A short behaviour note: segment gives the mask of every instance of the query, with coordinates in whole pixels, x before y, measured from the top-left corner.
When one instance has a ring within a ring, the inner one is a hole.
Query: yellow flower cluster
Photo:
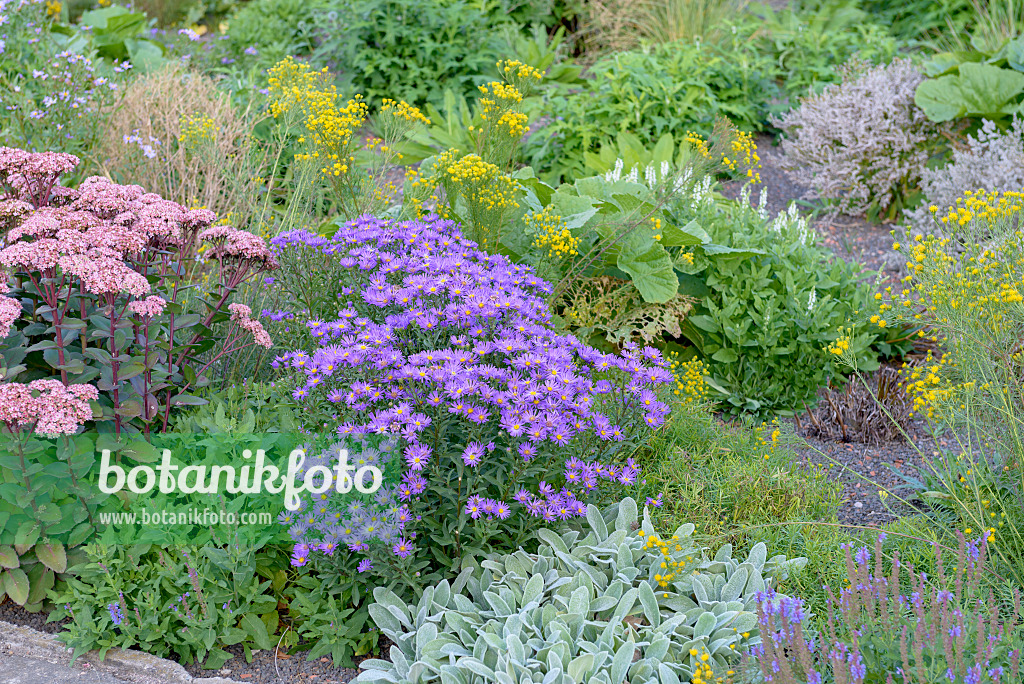
[[[318,88],[328,74],[326,67],[318,72],[311,70],[308,66],[297,61],[289,56],[278,62],[275,66],[268,70],[268,88],[270,99],[270,111],[275,118],[292,110],[302,101],[305,93]]]
[[[519,86],[518,83],[539,82],[543,79],[543,74],[540,70],[516,60],[499,60],[496,65],[503,77],[511,84]]]
[[[654,575],[654,579],[660,588],[666,588],[686,566],[694,561],[693,555],[687,555],[685,559],[681,556],[677,559],[674,554],[682,554],[684,549],[677,536],[673,536],[669,542],[665,542],[656,535],[648,535],[641,529],[637,535],[645,538],[645,549],[654,551],[662,556],[660,566],[663,571]]]
[[[662,222],[660,218],[656,217],[651,217],[652,226],[652,230],[655,232],[654,239],[659,242],[662,238]]]
[[[527,130],[527,116],[516,109],[523,99],[522,93],[513,85],[499,82],[490,82],[490,84],[478,86],[482,94],[479,100],[480,115],[483,120],[493,124],[501,131],[514,139],[522,136]]]
[[[381,111],[383,114],[387,114],[411,123],[421,123],[425,125],[430,125],[430,119],[423,115],[419,108],[410,105],[404,101],[400,101],[396,102],[390,99],[384,99],[382,104]]]
[[[962,227],[973,220],[978,219],[990,224],[1005,219],[1016,219],[1024,203],[1024,193],[1011,191],[1000,192],[979,190],[975,192],[965,190],[963,197],[956,199],[956,206],[949,208],[946,215],[941,218],[941,222],[948,225],[952,223]],[[938,211],[938,207],[931,207],[933,215]]]
[[[851,341],[852,334],[848,332],[846,335],[838,338],[826,348],[827,351],[837,356],[841,356],[849,350]],[[839,332],[844,332],[841,328]]]
[[[62,8],[62,3],[58,0],[47,0],[45,5],[47,17],[53,19],[59,18]]]
[[[326,88],[308,92],[303,105],[306,111],[305,126],[312,140],[314,152],[304,155],[296,155],[296,159],[318,159],[323,165],[321,170],[325,175],[339,176],[348,171],[353,160],[350,148],[353,134],[362,126],[369,109],[358,94],[340,107],[340,100],[333,85]]]
[[[760,174],[754,170],[761,168],[760,158],[757,152],[757,147],[752,134],[741,131],[735,131],[735,137],[730,143],[731,152],[723,155],[722,163],[733,172],[742,167],[746,169],[746,176],[755,183],[760,183]]]
[[[481,85],[477,87],[484,96],[492,96],[495,101],[505,104],[517,104],[521,103],[523,98],[521,93],[514,85],[493,81],[485,85]],[[485,100],[481,99],[482,104]]]
[[[554,212],[553,208],[549,205],[538,212],[531,212],[524,217],[524,222],[533,229],[537,236],[533,242],[534,247],[546,251],[548,257],[561,259],[567,256],[577,256],[580,243],[580,239],[573,236],[564,220]]]
[[[691,131],[687,131],[683,140],[687,143],[706,159],[710,159],[711,157],[710,147],[707,141],[698,134]]]
[[[934,420],[950,402],[956,388],[943,374],[943,368],[947,365],[948,355],[944,353],[937,363],[929,350],[925,360],[921,366],[904,366],[899,373],[904,377],[905,389],[913,400],[912,415],[924,415],[930,420]],[[968,383],[965,389],[969,389],[972,385]]]
[[[524,135],[528,129],[528,119],[527,115],[521,112],[511,111],[507,111],[499,117],[496,124],[500,128],[502,128],[507,135],[513,138],[518,138]]]
[[[195,148],[215,140],[219,128],[213,118],[204,114],[197,114],[181,119],[181,132],[178,137],[179,143],[188,148]]]
[[[483,161],[479,155],[470,154],[451,164],[447,170],[448,177],[454,183],[463,187],[464,193],[468,200],[477,204],[480,210],[490,211],[518,207],[516,200],[516,184],[512,179],[504,175],[496,165]]]
[[[764,422],[754,430],[755,435],[762,446],[768,447],[768,452],[763,455],[764,460],[769,460],[778,445],[781,434],[779,426],[778,419],[771,420],[771,423]],[[765,435],[770,427],[772,430],[766,439]]]
[[[708,374],[706,365],[697,357],[684,362],[678,361],[678,352],[670,352],[668,355],[671,362],[670,368],[676,383],[674,394],[680,397],[683,404],[701,403],[707,399],[707,384],[705,379]]]
[[[447,173],[454,182],[462,184],[472,184],[486,182],[501,174],[498,167],[482,160],[480,156],[475,154],[470,154],[455,161],[448,166]],[[457,155],[457,150],[450,150],[442,155],[453,153],[452,157]],[[445,159],[441,158],[438,163],[444,163]]]

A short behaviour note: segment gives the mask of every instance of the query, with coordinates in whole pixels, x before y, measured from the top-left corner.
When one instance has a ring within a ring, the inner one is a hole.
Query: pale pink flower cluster
[[[269,268],[277,268],[277,263],[264,240],[258,236],[251,233],[228,226],[215,226],[202,231],[199,235],[200,240],[211,244],[210,258],[217,259],[228,259],[249,260],[267,264]]]
[[[16,148],[0,147],[0,183],[18,190],[24,200],[31,201],[37,206],[44,203],[48,200],[51,188],[55,185],[57,178],[74,170],[80,162],[79,158],[70,154],[51,152],[32,153]]]
[[[131,302],[128,306],[128,310],[144,318],[154,318],[160,315],[163,311],[166,305],[166,301],[162,298],[158,296],[150,296],[143,300],[138,300]]]
[[[0,201],[0,229],[6,229],[21,221],[26,216],[32,212],[34,208],[30,203],[17,199],[7,199]]]
[[[59,379],[41,379],[26,384],[18,383],[0,384],[0,421],[12,427],[22,427],[34,424],[34,432],[44,435],[74,434],[79,426],[92,419],[92,410],[89,402],[98,398],[98,391],[93,385],[71,385],[66,387]]]
[[[131,268],[112,251],[105,248],[93,248],[82,254],[74,254],[63,256],[58,260],[62,270],[78,277],[88,292],[96,294],[113,293],[124,293],[140,297],[150,291],[150,285],[146,278]]]
[[[256,344],[269,349],[273,344],[269,335],[260,322],[251,318],[252,313],[251,308],[243,304],[237,303],[233,303],[228,306],[231,316],[231,320],[237,322],[241,328],[249,332],[253,337]]]
[[[0,340],[6,338],[10,333],[11,328],[14,322],[19,319],[22,313],[22,305],[18,300],[4,296],[0,296]]]

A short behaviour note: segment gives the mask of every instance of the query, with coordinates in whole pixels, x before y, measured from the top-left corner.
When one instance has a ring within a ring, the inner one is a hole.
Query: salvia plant
[[[481,251],[451,222],[432,217],[424,221],[391,222],[367,217],[343,225],[331,239],[296,230],[276,237],[271,243],[286,262],[292,249],[330,254],[343,268],[343,280],[326,293],[331,316],[304,321],[317,347],[287,351],[273,362],[294,386],[293,395],[305,408],[308,429],[354,437],[379,434],[397,438],[403,472],[392,503],[411,513],[414,523],[403,527],[403,538],[395,541],[394,555],[409,559],[398,574],[411,580],[429,566],[447,568],[495,543],[510,549],[527,538],[532,519],[565,519],[585,515],[585,500],[610,486],[635,483],[639,471],[627,454],[665,419],[670,409],[658,396],[674,378],[657,349],[628,346],[621,355],[604,354],[552,329],[544,295],[551,287],[529,269]],[[338,540],[334,518],[325,514],[295,536],[303,553],[320,546],[323,534]],[[286,301],[292,279],[286,277],[274,283]],[[418,547],[429,543],[429,555]]]
[[[874,554],[866,546],[854,551],[849,544],[844,546],[849,585],[836,592],[829,590],[829,613],[824,634],[812,634],[802,599],[778,596],[770,589],[756,596],[761,643],[749,649],[764,682],[862,684],[866,682],[917,684],[948,682],[952,684],[996,684],[1020,681],[1021,632],[1019,591],[1015,592],[1012,615],[1004,619],[997,602],[983,592],[987,540],[968,541],[961,535],[953,576],[946,575],[941,548],[935,546],[937,575],[934,579],[901,564],[897,550],[887,572],[883,565],[884,532],[876,539]]]
[[[266,592],[271,583],[258,574],[256,554],[261,545],[219,548],[214,546],[161,549],[147,545],[107,545],[98,543],[86,546],[86,554],[62,587],[49,595],[56,605],[48,620],[71,619],[59,638],[72,650],[73,658],[96,648],[103,656],[109,649],[138,647],[160,656],[173,655],[187,663],[197,662],[207,669],[217,669],[233,656],[224,647],[241,645],[251,660],[251,648],[272,649],[278,642],[270,637],[277,623],[277,600]]]
[[[768,558],[765,544],[755,545],[746,560],[733,559],[728,544],[710,558],[694,544],[692,523],[680,526],[669,540],[658,538],[646,510],[640,522],[635,501],[628,497],[604,510],[589,506],[584,527],[560,534],[547,528],[538,531],[540,546],[535,554],[521,550],[465,568],[454,582],[426,588],[417,603],[409,605],[388,589],[377,588],[369,613],[391,642],[390,660],[364,660],[358,681],[491,683],[611,684],[675,684],[692,681],[722,681],[735,675],[741,650],[759,643],[755,597],[804,564],[806,559]]]

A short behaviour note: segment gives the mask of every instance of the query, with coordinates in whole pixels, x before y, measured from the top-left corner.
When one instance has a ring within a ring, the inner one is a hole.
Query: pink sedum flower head
[[[249,332],[253,337],[256,344],[269,349],[273,344],[269,335],[260,322],[251,318],[252,312],[250,307],[239,303],[233,303],[228,306],[231,316],[231,320],[236,322],[243,329]]]
[[[41,379],[26,384],[18,383],[0,384],[0,422],[7,423],[10,428],[15,429],[34,425],[34,431],[41,435],[74,434],[80,426],[92,419],[92,410],[89,402],[98,399],[98,391],[93,385],[71,385],[66,387],[57,379]]]
[[[128,306],[128,310],[142,317],[151,319],[160,315],[166,306],[166,302],[162,297],[156,296],[150,296],[143,300],[138,300],[131,302]]]
[[[4,296],[0,296],[0,339],[6,338],[9,335],[14,322],[22,315],[22,305],[18,300]]]

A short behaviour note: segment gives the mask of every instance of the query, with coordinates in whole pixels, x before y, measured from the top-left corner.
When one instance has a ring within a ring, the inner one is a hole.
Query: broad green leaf
[[[267,630],[265,623],[254,613],[247,613],[242,618],[240,624],[241,628],[245,629],[249,636],[259,649],[267,650],[274,647]]]
[[[65,550],[63,546],[60,542],[52,540],[47,540],[37,544],[35,548],[36,555],[42,564],[57,573],[64,573],[67,568],[67,558]]]
[[[0,568],[18,568],[20,564],[18,555],[11,546],[0,546]]]
[[[670,224],[663,226],[661,244],[666,247],[681,246],[691,246],[703,244],[710,242],[711,238],[694,219],[684,226],[680,227]]]
[[[29,580],[27,575],[21,568],[12,568],[4,571],[2,576],[3,584],[3,588],[12,601],[19,605],[25,605],[29,592]]]
[[[938,78],[925,80],[918,85],[915,94],[915,103],[925,114],[931,120],[937,122],[945,122],[961,116],[966,112],[963,95],[960,91],[960,80],[958,75],[949,74]]]
[[[618,268],[630,275],[634,285],[646,301],[652,303],[667,303],[678,293],[679,282],[670,255],[660,244],[656,244],[643,253],[637,253],[624,246],[617,259]]]

